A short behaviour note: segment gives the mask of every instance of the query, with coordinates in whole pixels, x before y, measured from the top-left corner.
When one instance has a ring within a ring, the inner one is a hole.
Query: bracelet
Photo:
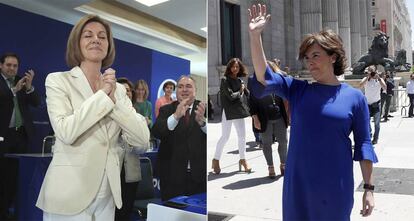
[[[374,185],[366,184],[364,184],[363,187],[365,190],[369,190],[374,191],[375,187]]]

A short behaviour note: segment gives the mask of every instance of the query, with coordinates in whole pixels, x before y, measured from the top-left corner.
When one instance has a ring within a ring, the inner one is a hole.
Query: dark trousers
[[[192,179],[191,172],[187,172],[187,176],[186,179],[187,179],[185,192],[184,193],[183,195],[187,195],[187,196],[196,194],[200,193],[204,193],[207,191],[207,187],[206,182],[197,182]]]
[[[392,96],[393,95],[386,95],[385,104],[385,108],[383,116],[383,118],[388,119],[389,110],[391,102]]]
[[[380,117],[381,119],[380,112],[380,108],[381,106],[380,101],[377,101],[372,104],[368,105],[370,114],[371,115],[369,116],[374,118],[374,123],[375,129],[373,137],[373,140],[376,141],[378,140],[380,128]],[[371,124],[369,125],[370,131],[371,134],[372,132]]]
[[[137,189],[138,185],[139,182],[135,182],[127,183],[125,181],[125,171],[124,166],[122,166],[121,177],[121,184],[122,204],[122,208],[120,209],[116,209],[115,214],[115,220],[118,221],[127,221],[131,220],[130,217],[133,211],[133,207],[135,199]]]
[[[8,129],[3,142],[0,142],[0,221],[8,217],[8,208],[9,208],[16,204],[16,198],[18,179],[18,159],[4,157],[4,153],[27,153],[27,136],[24,127],[20,127],[19,129],[12,128]]]
[[[408,94],[410,105],[409,110],[408,114],[409,112],[408,116],[413,117],[414,115],[413,116],[414,101],[414,94]]]
[[[380,102],[381,100],[381,105],[380,112],[381,112],[380,116],[386,116],[382,114],[384,109],[383,110],[384,105],[386,102],[387,94],[385,93],[381,93],[381,98]]]
[[[180,182],[174,181],[173,183],[171,180],[160,177],[161,196],[161,200],[164,201],[168,200],[175,197],[185,195],[187,196],[196,194],[201,193],[205,193],[207,190],[207,186],[206,181],[202,182],[198,182],[193,179],[191,173],[192,172],[187,172],[185,178],[185,180],[181,180]],[[177,183],[181,183],[181,185],[179,184]]]

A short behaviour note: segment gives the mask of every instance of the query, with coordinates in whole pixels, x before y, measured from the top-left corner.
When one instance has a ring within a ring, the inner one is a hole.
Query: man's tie
[[[16,94],[13,98],[15,113],[15,127],[17,128],[21,126],[22,126],[22,118],[19,105],[18,103],[17,92]],[[10,78],[8,79],[11,88],[15,86],[14,78]]]
[[[186,112],[184,117],[184,121],[185,125],[187,125],[188,127],[190,120],[190,110],[192,109],[188,108]]]

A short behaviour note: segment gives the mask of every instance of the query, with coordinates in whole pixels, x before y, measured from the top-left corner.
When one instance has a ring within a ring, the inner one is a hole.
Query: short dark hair
[[[164,83],[163,87],[163,91],[165,91],[165,88],[170,85],[174,86],[173,87],[173,89],[174,91],[176,86],[172,81],[168,81]]]
[[[336,54],[337,57],[335,63],[333,64],[334,68],[334,74],[338,76],[344,74],[346,66],[346,62],[345,49],[344,51],[342,40],[339,35],[328,29],[329,30],[324,30],[320,32],[306,35],[300,46],[299,53],[299,60],[303,60],[307,51],[312,45],[317,44],[323,49],[325,50],[328,55]]]
[[[16,59],[18,63],[19,64],[20,64],[20,60],[17,54],[10,52],[6,52],[8,53],[4,53],[0,58],[0,63],[2,64],[4,63],[6,58],[8,57],[12,57],[16,58]]]
[[[117,79],[117,82],[123,84],[128,84],[131,89],[132,90],[133,90],[133,86],[132,82],[125,77],[121,77]]]
[[[238,63],[240,68],[239,70],[239,74],[238,72],[237,77],[243,77],[247,76],[247,69],[244,65],[239,58],[231,58],[227,64],[226,69],[224,75],[227,76],[231,73],[231,69],[234,64],[237,63]]]

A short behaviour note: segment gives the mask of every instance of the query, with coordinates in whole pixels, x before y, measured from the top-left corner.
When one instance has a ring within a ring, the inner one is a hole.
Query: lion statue
[[[362,56],[353,66],[353,75],[363,75],[365,68],[371,65],[382,65],[386,71],[394,71],[395,69],[394,61],[388,57],[388,41],[389,37],[385,33],[381,32],[375,36],[369,49],[368,54]]]
[[[396,54],[395,63],[394,63],[396,71],[398,72],[409,71],[411,68],[411,64],[409,63],[407,63],[406,52],[406,50],[402,49],[396,52]]]

